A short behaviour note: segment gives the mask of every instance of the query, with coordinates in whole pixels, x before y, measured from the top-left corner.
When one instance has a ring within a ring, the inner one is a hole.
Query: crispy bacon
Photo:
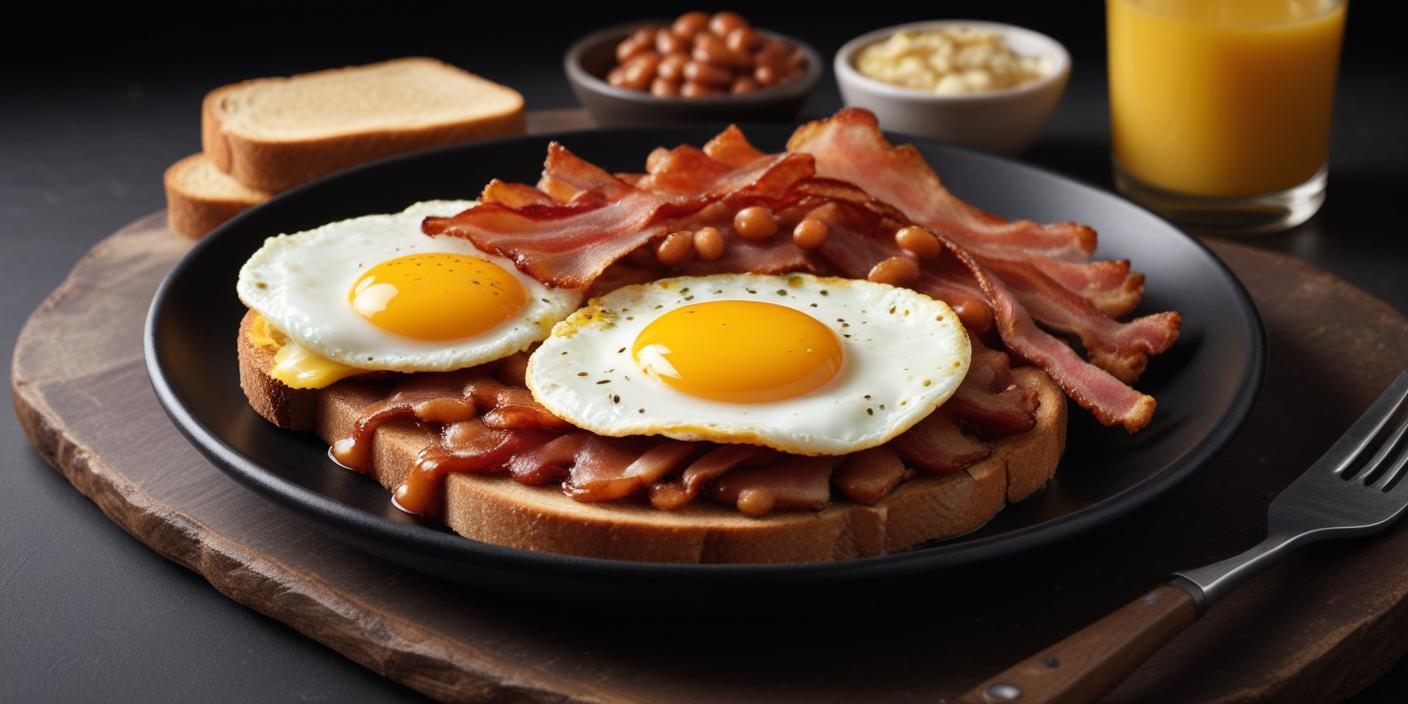
[[[715,184],[742,165],[736,167],[714,159],[700,149],[689,145],[681,145],[667,151],[659,152],[647,164],[648,174],[636,184],[637,188],[673,195],[690,197],[713,189]]]
[[[949,192],[920,153],[910,145],[892,148],[880,133],[875,115],[863,110],[848,107],[830,118],[801,126],[788,141],[787,150],[812,154],[817,160],[816,168],[818,175],[856,184],[873,196],[900,209],[917,222],[936,228],[965,245],[982,245],[1017,249],[1027,254],[1037,254],[1060,259],[1083,259],[1095,252],[1096,235],[1090,228],[1073,223],[1043,225],[1027,220],[1009,222],[965,203]]]
[[[406,479],[392,494],[396,505],[410,513],[437,516],[443,513],[445,475],[457,473],[497,472],[516,452],[546,442],[553,435],[546,431],[530,429],[492,429],[476,418],[448,424],[442,428],[438,440],[422,450]]]
[[[736,505],[741,512],[753,516],[764,515],[776,508],[820,511],[829,505],[831,499],[830,476],[840,458],[831,456],[812,457],[793,455],[787,455],[765,465],[735,469],[714,482],[711,491],[713,498],[721,503]]]
[[[800,271],[812,271],[814,267],[811,259],[788,238],[776,237],[760,242],[739,237],[729,225],[718,226],[727,243],[724,253],[719,259],[708,261],[696,258],[677,268],[675,275],[703,275],[719,273],[744,273],[779,274]]]
[[[524,184],[502,182],[498,179],[493,179],[483,189],[480,196],[480,202],[500,205],[511,208],[519,208],[532,205],[546,206],[557,205],[556,201],[547,193],[535,187]]]
[[[991,447],[980,440],[962,432],[951,410],[946,407],[941,407],[891,442],[889,446],[909,465],[928,473],[945,473],[957,471],[988,456],[991,452]]]
[[[1094,414],[1098,420],[1107,425],[1121,424],[1131,433],[1147,425],[1157,405],[1153,397],[1140,393],[1102,369],[1081,359],[1068,345],[1038,328],[1001,279],[987,274],[968,253],[949,243],[950,251],[964,261],[987,295],[992,306],[997,330],[1009,350],[1043,369],[1071,399]]]
[[[968,373],[954,395],[945,404],[962,426],[973,429],[983,439],[993,441],[1029,431],[1035,426],[1036,393],[1016,384],[1011,374],[1009,357],[1004,352],[990,348],[979,340],[970,337],[972,354]]]
[[[1131,389],[1111,373],[1080,358],[1073,350],[1035,325],[1032,316],[1055,329],[1070,330],[1087,337],[1094,360],[1130,380],[1142,370],[1149,354],[1166,349],[1176,336],[1181,319],[1176,313],[1150,317],[1126,328],[1106,318],[1101,311],[1078,296],[1054,297],[1048,294],[1067,289],[1040,271],[1040,262],[1088,255],[1095,245],[1092,231],[1088,242],[1069,228],[1036,226],[1030,223],[996,229],[995,220],[974,219],[971,212],[954,210],[948,201],[956,201],[914,148],[889,146],[870,113],[848,109],[829,119],[802,126],[789,142],[789,149],[808,151],[815,157],[821,177],[849,179],[868,194],[891,205],[939,233],[948,251],[967,268],[991,307],[998,332],[1010,350],[1044,369],[1070,397],[1106,424],[1121,424],[1132,432],[1146,425],[1153,414],[1154,399]],[[823,247],[823,257],[849,275],[857,277],[860,262],[873,260],[889,246],[874,237],[863,246],[849,236],[846,251],[832,256]],[[999,229],[1009,235],[1024,231],[1032,241],[990,236]],[[1019,247],[1028,255],[1017,259],[996,256],[993,252],[1010,252]],[[988,264],[1004,267],[1013,277],[1011,281],[986,269]],[[1030,301],[1043,297],[1034,311],[1023,308],[1019,295]],[[1069,250],[1050,249],[1064,232]]]
[[[703,150],[709,157],[734,167],[740,167],[748,164],[766,155],[748,141],[741,130],[735,125],[731,125],[704,145]]]
[[[772,456],[766,449],[748,445],[721,445],[707,452],[684,469],[677,481],[658,481],[650,487],[650,502],[657,508],[671,510],[680,508],[691,502],[705,486],[737,467],[760,456]]]
[[[899,456],[889,446],[880,446],[846,456],[834,473],[833,480],[836,487],[848,500],[865,505],[872,505],[891,492],[905,477],[907,470]]]
[[[1182,317],[1176,312],[1157,313],[1122,323],[1105,316],[1094,305],[1055,282],[1027,262],[1017,260],[989,258],[982,265],[1011,286],[1018,300],[1037,321],[1057,331],[1076,335],[1084,346],[1092,362],[1125,383],[1136,381],[1147,366],[1148,357],[1166,351],[1177,339]]]
[[[645,438],[611,438],[592,436],[582,447],[570,472],[570,477],[564,488],[567,494],[580,501],[593,502],[616,500],[633,494],[673,473],[696,451],[693,443]]]
[[[514,455],[506,465],[511,478],[521,483],[531,485],[542,485],[560,478],[576,461],[578,455],[588,440],[593,437],[592,433],[585,431],[577,431],[554,438],[542,444]]]
[[[812,175],[812,158],[797,153],[765,156],[743,167],[691,176],[687,171],[676,174],[671,187],[695,189],[688,196],[637,189],[553,143],[540,188],[557,199],[570,192],[569,203],[550,206],[536,204],[515,209],[492,203],[483,203],[452,217],[428,217],[423,224],[425,234],[466,237],[480,249],[513,259],[519,268],[541,281],[562,287],[585,288],[611,264],[670,230],[672,220],[684,218],[717,201],[747,203],[779,198],[795,183]],[[668,168],[647,178],[672,172]]]

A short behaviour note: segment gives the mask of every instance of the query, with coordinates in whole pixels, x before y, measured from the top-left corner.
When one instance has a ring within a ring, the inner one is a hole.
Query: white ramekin
[[[867,108],[876,114],[883,129],[919,136],[1000,154],[1013,155],[1022,152],[1042,133],[1062,94],[1071,69],[1071,58],[1062,44],[1042,34],[1013,25],[975,20],[947,20],[910,23],[873,31],[849,41],[837,52],[833,66],[845,105]],[[884,40],[896,32],[934,29],[957,25],[992,30],[1003,34],[1008,45],[1018,54],[1042,57],[1048,70],[1042,77],[1013,88],[950,96],[897,86],[864,76],[855,67],[855,59],[861,49]]]

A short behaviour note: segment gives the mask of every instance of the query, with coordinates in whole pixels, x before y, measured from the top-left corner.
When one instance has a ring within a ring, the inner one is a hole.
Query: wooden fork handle
[[[1140,664],[1197,619],[1198,610],[1192,595],[1178,586],[1164,584],[1095,623],[979,685],[958,700],[968,704],[994,704],[1012,702],[1023,704],[1093,702],[1109,692]]]

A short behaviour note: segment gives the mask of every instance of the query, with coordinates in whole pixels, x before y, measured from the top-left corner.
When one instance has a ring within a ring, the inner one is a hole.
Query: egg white
[[[525,379],[536,400],[562,419],[602,436],[660,435],[676,439],[755,444],[797,454],[838,456],[882,444],[915,425],[951,396],[967,373],[971,352],[969,339],[956,314],[946,304],[911,290],[866,281],[795,274],[780,276],[734,274],[666,279],[622,288],[593,300],[553,328],[552,335],[530,356]],[[718,300],[758,300],[794,308],[831,327],[842,343],[844,361],[837,376],[820,388],[794,398],[764,403],[733,403],[706,399],[682,392],[638,369],[632,355],[633,343],[646,326],[671,309]]]
[[[323,357],[360,369],[410,372],[455,370],[486,363],[514,354],[545,338],[554,324],[564,318],[581,303],[581,292],[569,289],[550,288],[519,271],[511,260],[482,252],[462,237],[430,237],[421,232],[422,219],[431,215],[453,215],[476,204],[472,201],[431,201],[414,204],[400,213],[364,216],[336,222],[302,232],[271,237],[241,268],[236,289],[243,304],[261,314],[292,340]],[[347,294],[362,273],[382,262],[417,253],[447,253],[482,257],[513,275],[525,289],[526,304],[518,316],[489,331],[466,339],[447,341],[423,341],[396,335],[378,328],[352,309]]]

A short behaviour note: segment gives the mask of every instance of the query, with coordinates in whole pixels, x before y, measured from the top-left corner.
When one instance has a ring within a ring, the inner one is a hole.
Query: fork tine
[[[1393,464],[1373,486],[1384,491],[1388,491],[1400,485],[1395,482],[1405,466],[1408,465],[1408,451],[1400,452]]]
[[[1364,468],[1361,473],[1364,483],[1368,485],[1382,478],[1384,473],[1377,472],[1387,460],[1399,450],[1399,445],[1403,438],[1408,432],[1408,418],[1398,424],[1387,440],[1383,442],[1370,460],[1364,464]]]
[[[1342,474],[1366,449],[1398,412],[1408,397],[1408,372],[1403,372],[1395,380],[1340,439],[1314,464],[1313,469],[1326,469],[1336,475]]]

